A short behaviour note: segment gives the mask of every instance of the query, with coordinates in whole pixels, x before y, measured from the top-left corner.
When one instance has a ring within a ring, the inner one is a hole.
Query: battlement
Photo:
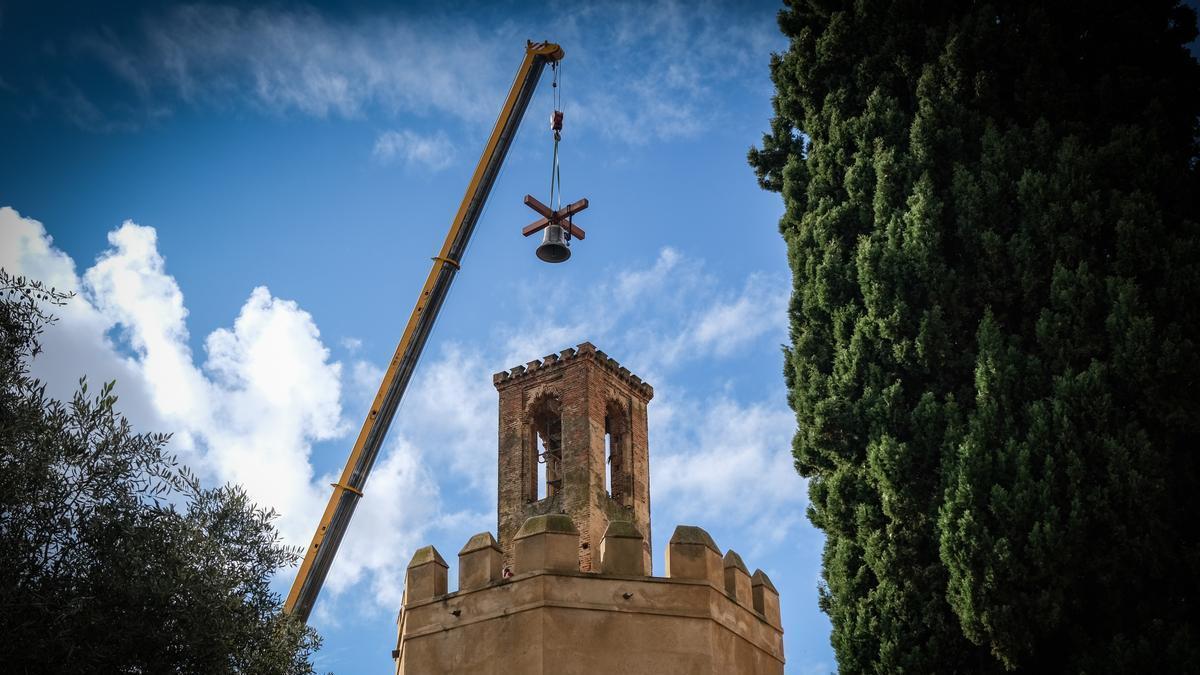
[[[409,563],[396,652],[397,674],[461,673],[588,674],[599,672],[723,675],[782,674],[784,661],[778,590],[760,569],[751,574],[742,558],[732,550],[723,554],[707,531],[695,526],[676,527],[665,554],[665,577],[652,576],[648,411],[654,388],[590,343],[586,342],[493,375],[499,397],[497,530],[473,535],[458,553],[458,589],[450,592],[447,563],[432,545],[418,550]]]
[[[731,550],[723,555],[709,534],[699,527],[678,526],[665,553],[667,577],[648,576],[644,565],[642,535],[629,521],[611,521],[601,541],[598,571],[581,572],[576,550],[579,533],[565,513],[529,517],[515,537],[512,567],[502,567],[500,547],[489,532],[474,535],[459,553],[458,590],[448,591],[447,566],[433,546],[419,549],[409,564],[395,656],[399,673],[516,672],[528,673],[603,672],[610,668],[635,673],[782,673],[784,660],[778,591],[761,569],[751,574],[739,555]]]
[[[560,368],[576,360],[590,360],[601,366],[630,386],[631,390],[641,395],[646,403],[653,398],[654,388],[635,374],[589,342],[583,342],[573,348],[566,348],[555,354],[550,354],[536,360],[493,374],[493,383],[498,390],[516,383],[538,371]]]

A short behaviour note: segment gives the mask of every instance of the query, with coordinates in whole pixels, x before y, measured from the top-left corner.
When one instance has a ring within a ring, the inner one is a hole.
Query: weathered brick
[[[561,351],[559,357],[512,368],[507,378],[493,378],[499,394],[498,536],[506,565],[512,565],[513,537],[528,517],[553,513],[567,513],[579,532],[579,562],[582,571],[599,571],[599,545],[610,520],[629,521],[642,533],[646,574],[651,572],[648,438],[646,408],[652,397],[652,388],[587,342]],[[537,438],[540,429],[547,454],[547,479],[562,481],[543,489],[539,500]],[[608,459],[605,455],[605,437],[611,427],[615,457],[611,489],[606,489]],[[546,420],[557,417],[559,426],[548,428]],[[561,453],[561,462],[555,461],[555,450]]]

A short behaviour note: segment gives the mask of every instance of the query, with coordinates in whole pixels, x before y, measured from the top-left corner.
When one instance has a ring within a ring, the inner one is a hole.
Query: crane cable
[[[559,147],[563,118],[563,113],[561,108],[560,63],[555,61],[551,65],[553,74],[552,85],[552,100],[553,110],[551,118],[551,126],[554,142],[553,148],[552,171],[550,190],[550,204],[552,209],[556,211],[561,210],[562,206],[561,199],[561,175],[559,157]],[[563,228],[564,243],[569,242],[570,234],[570,228]]]

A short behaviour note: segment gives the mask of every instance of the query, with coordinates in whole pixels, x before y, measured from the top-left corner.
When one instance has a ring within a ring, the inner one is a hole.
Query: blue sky
[[[769,53],[786,46],[774,24],[774,3],[497,4],[449,10],[367,3],[317,5],[115,4],[57,8],[31,4],[0,6],[0,265],[80,292],[51,333],[35,370],[63,397],[80,375],[117,380],[123,410],[141,429],[175,432],[174,449],[210,482],[237,481],[281,513],[280,528],[291,543],[305,545],[427,272],[529,38],[555,40],[564,46],[562,180],[566,200],[588,197],[593,206],[577,220],[589,233],[566,265],[545,266],[518,230],[536,217],[521,202],[526,192],[546,200],[550,173],[549,79],[534,99],[312,619],[326,639],[317,666],[340,673],[388,672],[404,568],[415,547],[432,542],[450,562],[471,533],[495,529],[496,396],[490,374],[588,339],[655,386],[650,442],[654,568],[661,575],[664,544],[677,523],[697,524],[771,576],[782,593],[788,673],[833,671],[828,622],[816,607],[821,537],[805,520],[806,486],[791,468],[792,415],[785,405],[779,345],[786,340],[787,265],[776,227],[782,201],[758,188],[743,157],[770,119]],[[285,571],[275,584],[282,593],[292,579]]]

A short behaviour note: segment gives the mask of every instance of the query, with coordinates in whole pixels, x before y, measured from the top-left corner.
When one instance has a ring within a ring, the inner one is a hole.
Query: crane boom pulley
[[[390,425],[454,278],[459,269],[463,255],[545,66],[559,62],[565,54],[559,45],[547,42],[529,43],[523,60],[454,219],[423,287],[339,480],[332,484],[333,491],[286,600],[284,610],[307,621],[356,507]]]

